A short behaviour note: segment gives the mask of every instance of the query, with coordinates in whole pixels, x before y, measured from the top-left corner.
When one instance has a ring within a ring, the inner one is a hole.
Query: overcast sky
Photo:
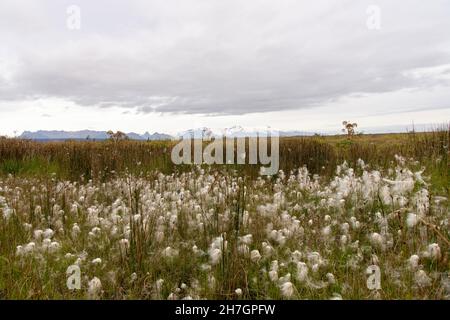
[[[199,126],[222,128],[235,125],[250,127],[269,126],[283,130],[320,131],[339,130],[342,120],[357,121],[361,129],[391,126],[403,128],[412,124],[437,124],[450,120],[450,0],[391,0],[379,1],[349,0],[345,1],[261,0],[132,0],[126,1],[0,0],[0,134],[42,129],[78,130],[82,129],[162,132],[173,133]],[[67,11],[72,4],[80,9],[80,29],[77,29],[76,11]]]

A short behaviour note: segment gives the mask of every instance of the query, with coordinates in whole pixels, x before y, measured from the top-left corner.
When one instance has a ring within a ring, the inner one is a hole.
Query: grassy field
[[[14,139],[0,139],[0,299],[202,299],[446,299],[450,298],[449,257],[450,242],[449,211],[449,152],[450,132],[448,126],[428,133],[373,135],[282,138],[280,142],[280,173],[270,178],[258,176],[259,166],[250,165],[202,166],[175,166],[169,157],[174,142],[103,141],[41,143]],[[81,290],[68,290],[66,269],[74,265],[80,268]],[[374,278],[366,274],[368,266],[378,266],[380,273],[380,288],[374,291],[366,283]]]

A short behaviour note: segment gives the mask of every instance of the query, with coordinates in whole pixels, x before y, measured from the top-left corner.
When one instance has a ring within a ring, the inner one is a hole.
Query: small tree
[[[110,129],[107,133],[111,141],[117,142],[123,140],[127,140],[128,138],[126,134],[120,131],[118,131],[115,133],[111,130]]]
[[[342,131],[347,133],[348,137],[350,137],[354,135],[355,133],[355,128],[357,127],[357,123],[352,123],[348,121],[343,121],[343,123],[342,123],[344,127],[342,130]]]

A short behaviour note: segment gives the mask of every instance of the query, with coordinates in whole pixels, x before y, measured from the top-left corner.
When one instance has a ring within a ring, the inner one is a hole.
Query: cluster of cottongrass
[[[422,176],[423,170],[411,170],[407,159],[397,156],[390,169],[375,170],[361,160],[354,169],[344,163],[337,167],[335,175],[330,181],[309,173],[305,166],[286,174],[281,171],[276,177],[244,178],[228,171],[207,171],[196,167],[190,172],[166,175],[160,173],[116,176],[105,182],[94,181],[78,182],[8,177],[0,181],[0,252],[2,260],[0,275],[1,293],[7,298],[170,299],[393,299],[403,298],[450,299],[450,281],[448,277],[449,223],[448,199],[443,195],[430,194],[428,178]],[[81,272],[81,290],[69,290],[66,285],[68,266],[77,265]],[[366,269],[375,264],[381,271],[381,290],[368,289]]]

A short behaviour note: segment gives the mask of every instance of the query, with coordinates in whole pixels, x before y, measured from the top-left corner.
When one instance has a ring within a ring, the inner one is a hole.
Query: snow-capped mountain
[[[198,139],[203,138],[203,139],[210,138],[217,135],[216,134],[212,129],[211,129],[207,127],[201,127],[199,128],[191,129],[177,133],[175,136],[178,138],[194,138]]]
[[[183,131],[175,135],[178,138],[186,137],[190,137],[201,138],[206,139],[214,137],[255,137],[262,134],[277,134],[281,137],[296,136],[310,136],[314,134],[314,133],[298,131],[279,131],[269,127],[253,128],[245,128],[238,125],[223,129],[213,129],[206,127],[202,127],[194,129]]]

